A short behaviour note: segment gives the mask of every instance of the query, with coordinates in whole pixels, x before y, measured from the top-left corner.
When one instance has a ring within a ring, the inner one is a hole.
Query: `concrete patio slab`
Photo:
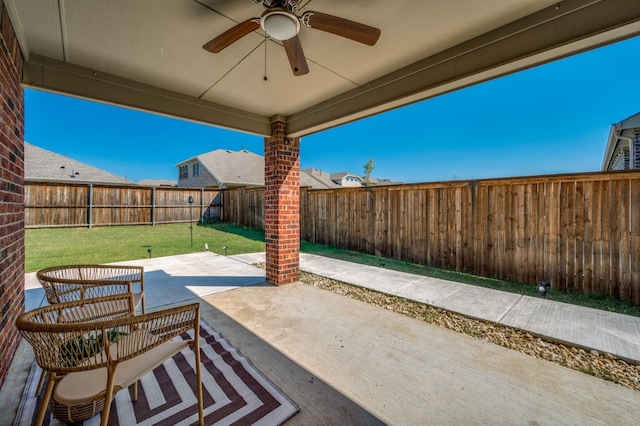
[[[257,253],[249,253],[233,255],[229,256],[229,257],[244,263],[249,264],[264,263],[266,260],[266,256],[265,252],[259,252]]]
[[[117,262],[113,264],[143,266],[145,273],[146,307],[150,308],[190,300],[194,298],[231,290],[240,287],[258,284],[265,282],[265,271],[230,257],[220,255],[210,252],[201,252],[190,254]],[[44,292],[34,273],[27,273],[25,277],[25,300],[26,310],[33,309],[45,303]]]
[[[229,257],[220,255],[210,252],[200,252],[191,254],[123,262],[119,262],[115,264],[145,266],[145,275],[146,303],[148,307],[159,306],[189,300],[195,296],[200,297],[230,290],[244,286],[253,285],[265,282],[265,275],[264,271]],[[215,268],[210,267],[213,262]],[[156,291],[151,291],[152,287]]]
[[[222,333],[262,371],[301,406],[301,412],[289,421],[288,425],[351,424],[356,425],[399,424],[487,424],[498,425],[527,424],[602,424],[635,425],[640,417],[640,392],[464,335],[301,283],[278,287],[264,284],[264,271],[249,265],[264,254],[225,257],[207,252],[122,263],[144,265],[149,308],[195,300],[201,300],[203,318]],[[478,304],[492,315],[499,315],[499,310],[484,302],[490,299],[504,304],[503,323],[557,339],[570,329],[577,330],[565,340],[583,340],[590,336],[594,345],[611,340],[626,347],[640,344],[640,328],[635,318],[617,314],[619,322],[611,322],[608,312],[595,311],[536,298],[521,298],[514,304],[511,294],[476,288],[469,292],[466,285],[449,286],[425,277],[416,277],[413,283],[402,275],[398,280],[403,297],[426,295],[440,290],[440,301],[472,313]],[[10,390],[2,388],[0,424],[11,424],[15,402],[4,396]],[[342,277],[359,281],[379,272],[378,268],[356,265],[357,273]],[[313,265],[321,275],[334,274],[331,261],[314,258]],[[26,368],[22,363],[17,374],[25,376],[9,378],[12,388],[19,388],[26,378]],[[40,290],[34,276],[27,280],[28,292]],[[394,272],[385,270],[384,278],[394,283]],[[302,255],[301,266],[306,270],[307,255]],[[37,301],[38,293],[28,296]],[[328,269],[319,272],[318,265]],[[344,272],[344,264],[336,268]]]
[[[321,256],[301,253],[300,259],[302,270],[390,294],[418,301],[472,317],[482,319],[525,330],[550,339],[614,355],[640,364],[640,318],[555,302],[548,299],[536,298],[448,281],[347,262]],[[264,262],[265,253],[254,253],[224,256],[209,252],[202,252],[184,255],[136,260],[118,263],[132,265],[141,265],[145,267],[145,284],[147,288],[147,306],[151,307],[180,302],[245,286],[263,283],[265,279],[264,270],[250,266],[255,263]],[[27,311],[45,303],[43,290],[35,277],[35,273],[25,274],[25,302]]]
[[[363,424],[415,425],[420,424],[562,425],[636,424],[640,414],[640,393],[578,372],[464,335],[301,283],[296,283],[282,287],[252,286],[205,297],[203,317],[215,326],[301,406],[301,412],[289,421],[286,425]]]

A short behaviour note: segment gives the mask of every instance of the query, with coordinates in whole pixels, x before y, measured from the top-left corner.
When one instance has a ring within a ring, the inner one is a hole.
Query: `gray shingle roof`
[[[177,164],[178,167],[191,162],[196,159],[221,183],[228,186],[247,185],[264,186],[264,157],[246,150],[235,151],[219,149],[190,158]],[[305,187],[309,186],[315,189],[341,188],[343,187],[335,182],[345,176],[358,176],[347,172],[336,173],[332,174],[315,168],[311,168],[300,171],[300,186]],[[392,184],[389,179],[376,179],[376,184]]]
[[[55,153],[25,142],[25,180],[41,180],[71,182],[114,183],[134,183],[130,180],[116,175],[89,165]]]
[[[302,170],[300,174],[300,186],[311,186],[314,188],[341,188],[341,186],[335,183],[331,178],[331,174],[322,170],[314,168],[307,168],[309,169]]]
[[[219,149],[195,157],[217,180],[227,185],[264,185],[264,157],[246,150],[235,151]],[[328,183],[320,179],[316,179],[305,173],[300,173],[300,186],[310,186],[314,188],[328,188],[339,187],[329,180]],[[187,163],[193,160],[192,158],[176,165],[178,166]],[[324,175],[329,176],[325,171]]]
[[[615,127],[619,129],[619,130],[623,130],[632,128],[636,128],[640,127],[640,113],[637,113],[625,119],[620,122],[613,125],[613,127]]]
[[[196,156],[200,163],[206,167],[210,173],[214,176],[221,182],[228,185],[244,184],[245,185],[264,185],[264,157],[246,150],[234,151],[220,149]]]

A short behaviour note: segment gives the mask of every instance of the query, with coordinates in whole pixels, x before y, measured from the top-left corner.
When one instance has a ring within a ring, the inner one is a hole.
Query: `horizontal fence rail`
[[[603,293],[638,304],[640,300],[640,172],[615,172],[572,175],[417,184],[382,187],[317,190],[301,188],[300,226],[302,240],[479,275],[534,284],[541,280],[551,281],[552,288],[587,293]],[[225,221],[264,229],[264,197],[262,188],[234,188],[224,190]]]
[[[220,190],[211,189],[163,187],[146,187],[126,185],[109,185],[75,184],[27,181],[25,185],[25,228],[50,227],[110,226],[119,225],[149,225],[207,220],[220,220],[222,216],[222,195]],[[189,204],[189,197],[193,197],[193,203]]]

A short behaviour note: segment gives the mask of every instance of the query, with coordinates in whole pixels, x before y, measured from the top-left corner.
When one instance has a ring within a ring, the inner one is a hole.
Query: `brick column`
[[[22,57],[12,25],[3,2],[0,6],[0,361],[0,386],[2,386],[21,337],[15,326],[15,320],[24,310],[24,144],[23,140],[24,130],[24,97],[21,85]]]
[[[272,136],[265,139],[265,230],[266,252],[266,275],[267,281],[280,285],[293,282],[299,280],[299,252],[300,238],[299,213],[300,209],[299,168],[299,152],[300,138],[287,138],[285,123],[277,121],[272,124]]]

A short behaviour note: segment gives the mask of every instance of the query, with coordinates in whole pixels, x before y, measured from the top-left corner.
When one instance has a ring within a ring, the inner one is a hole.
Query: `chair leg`
[[[202,376],[201,373],[201,362],[200,347],[199,343],[200,339],[199,333],[200,329],[199,322],[199,310],[198,312],[198,318],[196,322],[194,348],[195,356],[196,376],[197,386],[198,400],[199,422],[199,426],[204,426],[203,401]]]
[[[107,387],[106,387],[104,408],[101,415],[101,419],[100,426],[107,426],[107,424],[109,417],[111,405],[113,398],[113,391],[115,375],[117,365],[111,365],[107,368],[108,374]]]
[[[52,394],[55,381],[55,373],[51,373],[49,379],[45,392],[40,406],[37,413],[36,419],[34,424],[40,426],[42,425],[46,412],[51,395]],[[45,373],[43,370],[43,376]]]
[[[135,381],[133,385],[133,392],[132,401],[137,401],[138,397],[138,385],[139,381]]]
[[[41,373],[37,387],[35,394],[36,397],[41,393],[43,385],[44,385],[44,380],[47,374],[47,372],[43,370]]]

